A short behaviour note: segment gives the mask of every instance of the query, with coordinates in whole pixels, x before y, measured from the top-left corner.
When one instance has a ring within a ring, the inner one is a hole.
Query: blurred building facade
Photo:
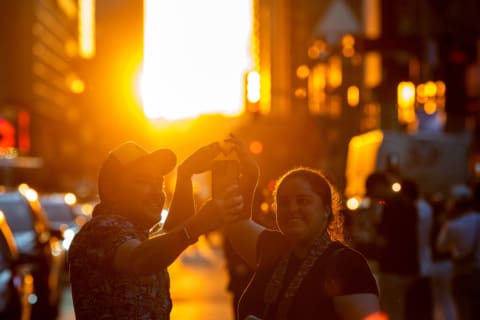
[[[317,124],[318,128],[322,143],[317,146],[322,151],[312,152],[312,156],[325,155],[326,159],[317,158],[317,164],[336,173],[341,184],[345,166],[345,153],[349,139],[354,135],[377,129],[411,133],[420,130],[439,130],[452,133],[470,131],[474,139],[473,153],[480,151],[478,108],[480,85],[478,42],[480,38],[480,23],[476,15],[480,8],[478,1],[465,0],[455,1],[414,0],[410,1],[352,0],[333,0],[320,2],[311,0],[254,0],[254,21],[253,44],[256,66],[261,78],[261,97],[257,107],[246,108],[254,111],[256,119],[263,116],[282,118],[303,117]],[[405,104],[400,95],[403,84],[408,84],[413,92],[413,101]],[[281,149],[283,141],[267,141],[271,149]],[[279,137],[288,134],[288,120],[287,127],[277,133]],[[425,87],[435,91],[434,96],[425,95]]]
[[[132,115],[124,112],[131,100],[132,93],[124,89],[121,82],[130,75],[124,75],[134,59],[137,67],[142,56],[143,44],[143,4],[142,0],[113,1],[74,0],[34,0],[30,1],[0,1],[0,18],[2,30],[0,37],[0,65],[2,69],[0,80],[0,148],[4,158],[12,158],[2,172],[8,172],[8,183],[29,182],[43,189],[60,189],[91,188],[96,175],[100,155],[104,155],[110,147],[124,137],[132,138],[129,132],[141,132],[138,127],[131,131]],[[90,40],[95,51],[87,55],[82,52],[82,19],[91,23]],[[116,141],[108,139],[119,136]]]
[[[343,95],[341,100],[347,101],[346,92],[350,84],[355,84],[362,89],[367,88],[382,104],[382,113],[391,113],[395,117],[397,85],[401,81],[412,81],[416,83],[432,80],[445,81],[449,95],[446,107],[452,121],[457,122],[456,116],[468,115],[468,93],[466,89],[465,68],[477,62],[477,45],[480,34],[480,24],[476,16],[480,6],[477,1],[467,0],[453,1],[436,1],[430,0],[412,1],[350,0],[333,0],[320,2],[311,0],[253,0],[254,5],[253,52],[256,66],[262,77],[262,98],[259,111],[272,114],[295,114],[302,107],[308,109],[310,91],[308,87],[308,77],[313,75],[315,65],[322,64],[331,71],[335,69],[331,62],[332,57],[340,58],[340,77],[336,88]],[[372,52],[380,53],[380,70],[374,70],[367,65]],[[396,128],[398,121],[386,115],[378,126],[386,128]],[[464,123],[453,124],[446,130],[463,130]],[[367,72],[379,72],[376,82],[368,78]],[[310,106],[310,113],[323,113]],[[361,104],[370,97],[360,97]],[[334,87],[326,82],[327,91]],[[302,73],[301,66],[308,66],[307,70]]]
[[[0,53],[0,64],[2,71],[0,81],[0,116],[2,120],[11,125],[13,130],[7,135],[3,134],[0,140],[3,156],[10,157],[17,155],[23,157],[31,157],[39,159],[40,163],[13,162],[14,172],[14,179],[21,179],[35,175],[48,184],[61,184],[78,169],[77,157],[83,147],[82,134],[81,103],[79,94],[83,91],[84,84],[77,70],[77,64],[80,58],[78,52],[78,9],[76,0],[33,0],[31,1],[0,1],[0,19],[2,27]],[[15,153],[10,155],[4,153]]]

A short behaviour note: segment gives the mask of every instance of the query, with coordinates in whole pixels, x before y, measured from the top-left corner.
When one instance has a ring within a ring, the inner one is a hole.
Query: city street
[[[225,267],[221,246],[221,236],[216,233],[211,233],[208,238],[201,237],[195,245],[188,248],[176,261],[169,269],[171,281],[171,292],[173,303],[173,309],[171,315],[172,320],[194,319],[201,320],[207,320],[216,319],[229,320],[233,319],[233,311],[230,304],[230,295],[225,289],[227,285],[228,277]],[[60,313],[58,320],[75,320],[70,290],[66,289]]]

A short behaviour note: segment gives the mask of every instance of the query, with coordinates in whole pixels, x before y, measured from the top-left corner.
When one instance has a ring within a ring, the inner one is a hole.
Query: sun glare
[[[243,108],[243,73],[251,67],[250,42],[252,20],[251,0],[234,1],[214,0],[199,1],[195,0],[145,0],[144,62],[140,85],[140,94],[145,114],[151,119],[162,118],[169,120],[192,118],[200,114],[217,113],[228,115],[239,115]]]

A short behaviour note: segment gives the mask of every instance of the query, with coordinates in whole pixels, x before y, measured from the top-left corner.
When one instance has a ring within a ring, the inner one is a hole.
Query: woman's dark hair
[[[276,212],[277,195],[280,185],[286,180],[293,178],[300,178],[309,183],[313,191],[320,196],[325,206],[325,209],[330,213],[328,217],[327,230],[332,240],[344,242],[344,230],[343,226],[344,218],[343,214],[344,210],[340,194],[337,191],[329,179],[320,170],[307,167],[298,167],[288,171],[279,178],[276,183],[273,194],[274,209]]]

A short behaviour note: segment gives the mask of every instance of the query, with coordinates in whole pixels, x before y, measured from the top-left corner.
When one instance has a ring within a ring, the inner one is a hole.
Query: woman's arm
[[[361,320],[372,319],[376,319],[375,315],[380,316],[380,311],[379,300],[377,295],[372,293],[361,293],[359,294],[354,294],[350,295],[338,296],[334,297],[333,300],[335,308],[337,314],[341,319],[348,320]]]
[[[239,138],[232,134],[224,141],[232,144],[240,162],[242,174],[240,185],[240,189],[245,201],[244,219],[234,223],[225,226],[224,231],[231,244],[235,250],[245,261],[250,267],[255,269],[257,265],[257,243],[259,236],[265,229],[265,228],[251,219],[253,210],[253,204],[254,196],[260,173],[259,167],[253,156],[249,153],[244,144]]]
[[[235,250],[245,261],[251,268],[256,268],[257,264],[257,243],[259,236],[265,229],[264,227],[256,223],[250,219],[246,220],[242,220],[225,226],[224,229],[229,241]]]

